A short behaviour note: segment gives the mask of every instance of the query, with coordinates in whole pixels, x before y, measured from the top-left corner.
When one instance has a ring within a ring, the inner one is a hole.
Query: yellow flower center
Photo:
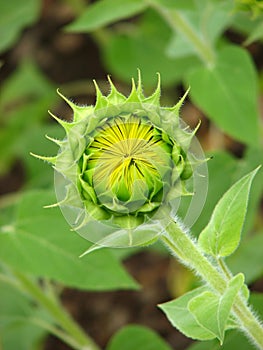
[[[127,115],[113,118],[96,130],[93,141],[87,147],[81,167],[81,172],[82,184],[87,188],[83,182],[87,182],[91,186],[95,196],[88,190],[89,194],[102,205],[115,212],[122,213],[130,213],[138,210],[149,211],[159,207],[163,193],[164,179],[170,170],[171,145],[167,144],[163,139],[163,135],[162,131],[156,128],[148,121],[133,115]]]
[[[88,149],[91,155],[88,163],[91,168],[96,167],[97,171],[94,174],[93,182],[98,184],[107,178],[107,183],[109,188],[113,188],[117,184],[124,182],[129,192],[131,191],[134,181],[145,178],[149,172],[154,176],[159,176],[154,164],[159,163],[163,161],[157,151],[157,147],[160,147],[163,142],[160,134],[149,124],[143,124],[140,118],[133,116],[126,122],[120,117],[116,118],[112,125],[108,124],[101,129]]]

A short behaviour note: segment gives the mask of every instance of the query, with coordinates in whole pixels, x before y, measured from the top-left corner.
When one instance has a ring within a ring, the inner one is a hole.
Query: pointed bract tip
[[[44,210],[45,209],[55,208],[59,206],[59,203],[53,203],[55,204],[47,205],[43,206]]]
[[[108,104],[109,101],[108,101],[107,97],[104,96],[101,91],[95,79],[93,81],[96,91],[96,102],[94,108],[96,110],[97,110],[101,108],[106,108]]]
[[[59,96],[67,102],[68,102],[68,100],[60,91],[58,87],[56,91]]]
[[[57,160],[57,156],[50,157],[46,156],[42,156],[35,154],[31,152],[30,151],[30,155],[34,157],[43,161],[46,161],[52,164],[55,164]]]
[[[131,91],[136,90],[136,86],[134,78],[131,78],[131,87],[132,85]]]
[[[184,94],[180,99],[173,107],[167,109],[173,112],[179,113],[180,110],[190,90],[190,87],[189,87]]]
[[[65,130],[67,133],[70,130],[73,125],[73,123],[70,123],[61,119],[55,115],[49,110],[48,111],[49,115],[57,121]]]
[[[104,104],[106,105],[108,100],[108,103],[115,104],[117,104],[122,103],[126,101],[126,97],[118,91],[111,79],[110,75],[108,75],[107,78],[109,82],[110,86],[110,93],[106,96],[108,97],[104,97],[105,99]]]
[[[158,78],[157,83],[157,88],[161,89],[161,75],[158,71],[156,74],[157,74],[157,80]]]
[[[60,147],[62,146],[63,142],[62,140],[58,140],[49,136],[46,134],[45,137],[49,140],[56,144]]]
[[[201,121],[200,119],[197,125],[193,131],[192,132],[192,138],[194,136],[199,129],[202,122]]]
[[[138,78],[137,87],[137,91],[138,95],[142,101],[145,98],[143,93],[142,80],[141,76],[141,72],[139,68],[137,68],[137,74]]]
[[[120,96],[121,94],[119,93],[111,79],[110,75],[107,75],[107,78],[110,85],[110,95],[109,93],[108,97],[117,96],[117,95]]]
[[[81,258],[82,258],[86,255],[91,253],[92,252],[103,248],[103,247],[96,244],[93,245],[78,257]]]
[[[116,88],[113,82],[112,81],[111,76],[109,75],[107,75],[107,79],[111,87],[111,89],[116,89]]]
[[[102,96],[103,95],[95,79],[93,79],[93,83],[95,87],[96,93],[97,100],[100,96]]]
[[[58,95],[68,104],[73,111],[77,109],[78,107],[74,102],[70,100],[61,93],[59,89],[56,90]]]
[[[141,100],[137,90],[134,78],[132,78],[131,81],[131,90],[130,94],[127,99],[126,102],[140,102]]]
[[[158,80],[157,82],[157,86],[155,90],[152,95],[146,98],[145,98],[144,102],[146,102],[146,103],[158,106],[160,106],[161,88],[161,78],[159,73],[157,73]]]

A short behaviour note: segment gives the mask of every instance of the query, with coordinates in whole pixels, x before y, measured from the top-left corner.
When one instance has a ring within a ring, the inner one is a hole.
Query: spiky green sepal
[[[182,127],[179,117],[179,112],[187,93],[183,97],[176,105],[170,108],[160,107],[160,98],[161,92],[159,74],[157,87],[153,94],[149,97],[144,96],[140,75],[136,86],[133,79],[131,93],[127,98],[116,89],[110,78],[108,78],[111,90],[107,96],[103,95],[94,81],[97,97],[95,106],[81,107],[68,100],[59,92],[60,96],[69,104],[73,111],[73,119],[71,123],[62,120],[51,114],[65,130],[66,136],[64,141],[52,140],[61,148],[56,157],[38,157],[52,163],[57,172],[62,175],[55,187],[61,188],[61,178],[66,190],[57,190],[57,196],[61,207],[66,217],[71,216],[69,220],[74,229],[79,231],[91,241],[104,245],[124,246],[142,244],[153,240],[156,235],[160,233],[160,227],[155,220],[159,209],[162,205],[169,207],[175,198],[190,194],[186,187],[186,183],[193,173],[193,166],[200,162],[188,151],[196,130],[191,131],[186,127]],[[75,211],[74,220],[72,216],[65,208]],[[92,234],[92,230],[99,231]]]

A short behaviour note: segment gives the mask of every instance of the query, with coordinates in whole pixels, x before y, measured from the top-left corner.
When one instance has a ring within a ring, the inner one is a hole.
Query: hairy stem
[[[49,312],[52,317],[60,328],[64,331],[65,336],[63,336],[63,332],[59,332],[60,337],[64,342],[69,344],[70,346],[74,345],[74,349],[79,350],[100,350],[98,346],[94,342],[79,326],[71,317],[57,299],[52,298],[47,296],[39,285],[23,274],[16,272],[15,275],[19,281],[24,291],[28,294],[40,305]],[[56,333],[53,335],[57,335]]]
[[[226,273],[220,272],[204,255],[200,250],[195,241],[172,219],[166,227],[166,232],[162,237],[163,242],[167,245],[177,258],[185,265],[196,272],[209,286],[219,294],[223,294],[230,278]],[[244,298],[238,295],[233,306],[233,312],[239,322],[241,330],[247,335],[259,349],[263,350],[263,326],[253,313],[249,307],[248,307]]]

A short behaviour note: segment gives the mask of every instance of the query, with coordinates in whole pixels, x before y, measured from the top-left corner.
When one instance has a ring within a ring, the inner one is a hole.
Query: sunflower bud
[[[138,86],[132,80],[132,90],[127,98],[120,93],[109,79],[111,91],[107,97],[103,95],[95,82],[97,97],[95,106],[77,106],[60,94],[73,110],[73,121],[69,123],[52,115],[66,130],[66,138],[60,141],[49,138],[61,147],[57,157],[37,157],[52,163],[56,171],[55,182],[58,203],[64,215],[74,229],[90,241],[103,246],[130,246],[148,244],[157,239],[163,229],[163,208],[174,213],[180,197],[191,194],[187,189],[187,184],[193,176],[195,166],[204,162],[190,152],[190,146],[196,130],[190,131],[179,118],[179,110],[187,94],[174,107],[166,108],[160,106],[160,76],[155,92],[149,97],[144,96],[139,75]]]

